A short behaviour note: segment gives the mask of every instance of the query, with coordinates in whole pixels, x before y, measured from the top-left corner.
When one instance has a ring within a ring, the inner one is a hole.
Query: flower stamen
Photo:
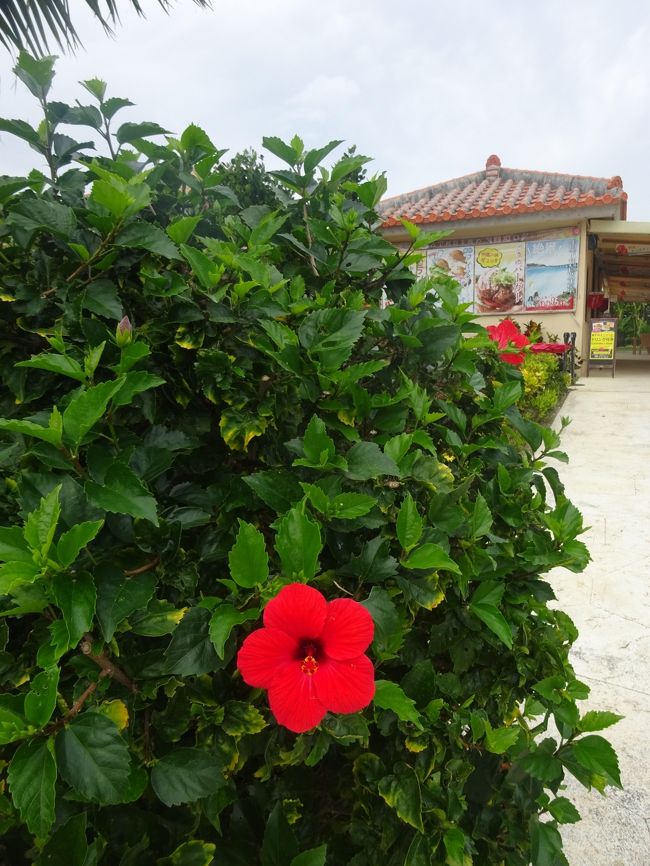
[[[307,655],[303,660],[301,667],[302,672],[309,676],[311,676],[318,671],[319,667],[318,663],[315,658],[311,655]]]

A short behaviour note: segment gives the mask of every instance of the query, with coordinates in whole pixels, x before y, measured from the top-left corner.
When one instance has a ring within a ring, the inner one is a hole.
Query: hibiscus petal
[[[279,629],[269,628],[262,628],[253,632],[244,640],[237,657],[237,666],[241,673],[244,680],[248,685],[258,688],[268,688],[277,673],[294,660],[297,647],[296,640]]]
[[[313,678],[318,698],[329,711],[337,713],[351,713],[359,711],[365,707],[372,701],[375,691],[373,664],[367,656],[362,655],[354,659],[343,661],[328,659],[321,663]]]
[[[279,629],[297,639],[316,638],[320,636],[325,620],[327,608],[327,603],[323,595],[312,587],[303,584],[295,583],[284,587],[276,597],[270,600],[266,606],[263,619],[266,627]]]
[[[367,609],[357,602],[351,599],[337,599],[327,604],[327,613],[321,637],[323,649],[327,656],[339,660],[355,658],[363,653],[372,641],[374,632],[374,624],[371,616]]]
[[[314,679],[317,674],[312,676],[307,675],[301,671],[300,663],[296,662],[286,667],[274,680],[268,691],[269,704],[272,713],[278,723],[296,733],[303,733],[311,729],[320,723],[326,713],[326,709],[322,702],[318,699],[314,685]]]

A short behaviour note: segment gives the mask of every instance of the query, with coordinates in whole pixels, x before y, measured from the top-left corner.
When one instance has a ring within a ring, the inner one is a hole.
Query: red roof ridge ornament
[[[498,155],[492,154],[487,158],[486,165],[486,178],[496,178],[500,176],[501,161]]]
[[[623,186],[623,182],[620,176],[617,175],[610,178],[607,184],[607,189],[622,189]]]

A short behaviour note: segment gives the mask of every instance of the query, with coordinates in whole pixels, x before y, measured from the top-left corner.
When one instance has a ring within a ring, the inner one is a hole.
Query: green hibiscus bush
[[[580,817],[562,791],[566,772],[599,791],[620,783],[616,755],[600,733],[617,715],[578,709],[589,688],[575,678],[568,656],[577,631],[541,575],[558,566],[579,573],[588,560],[581,517],[546,458],[562,459],[556,433],[522,417],[516,405],[523,391],[521,372],[501,362],[484,329],[459,305],[455,284],[447,278],[417,280],[410,269],[432,238],[406,222],[413,243],[402,253],[380,236],[377,205],[386,187],[384,177],[364,178],[365,158],[353,153],[322,167],[338,142],[308,151],[300,140],[265,139],[265,147],[287,166],[272,173],[275,204],[241,202],[223,182],[222,153],[196,125],[172,136],[155,124],[116,121],[129,100],[109,95],[101,80],[84,81],[87,101],[68,106],[49,97],[54,59],[21,56],[16,73],[43,106],[41,125],[2,119],[0,128],[21,138],[42,156],[45,170],[0,180],[1,353],[0,458],[4,480],[0,501],[0,861],[45,866],[209,866],[515,866],[565,864],[558,825]],[[322,701],[322,721],[294,725],[290,692],[281,725],[272,713],[276,680],[270,665],[296,676],[296,707]],[[236,658],[263,627],[288,634],[281,656],[249,657],[240,675]],[[331,676],[337,663],[363,667],[363,688]],[[315,601],[279,610],[287,592]],[[60,130],[84,127],[81,142]]]
[[[555,412],[567,394],[571,378],[570,374],[565,372],[561,369],[558,357],[552,354],[537,353],[527,355],[521,367],[523,379],[523,394],[518,406],[526,418],[538,421],[548,420]]]

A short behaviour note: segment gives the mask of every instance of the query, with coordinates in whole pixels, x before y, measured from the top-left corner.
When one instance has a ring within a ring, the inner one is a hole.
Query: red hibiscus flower
[[[521,333],[513,321],[509,319],[505,319],[497,325],[492,325],[487,327],[488,334],[493,341],[496,342],[500,350],[513,346],[517,348],[523,348],[531,344],[529,339]],[[500,351],[499,353],[502,360],[507,363],[516,365],[522,363],[524,359],[524,352],[517,353]]]
[[[329,603],[318,590],[303,584],[289,584],[266,605],[263,617],[264,627],[251,633],[244,641],[237,657],[237,665],[245,682],[250,686],[267,689],[270,708],[277,722],[295,733],[306,732],[321,722],[326,712],[351,713],[361,710],[371,702],[375,692],[373,664],[364,652],[372,641],[375,626],[369,613],[360,603],[350,599],[337,599]]]

